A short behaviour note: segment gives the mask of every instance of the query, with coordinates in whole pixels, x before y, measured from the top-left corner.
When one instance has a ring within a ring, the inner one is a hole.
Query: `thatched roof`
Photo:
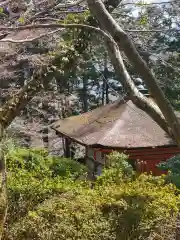
[[[176,145],[163,130],[159,126],[152,118],[143,111],[136,107],[131,100],[123,101],[124,100],[119,100],[112,103],[98,108],[92,111],[78,116],[74,116],[55,122],[52,126],[53,129],[62,134],[82,144],[90,146],[103,146],[115,148],[129,148],[152,147],[163,146]]]

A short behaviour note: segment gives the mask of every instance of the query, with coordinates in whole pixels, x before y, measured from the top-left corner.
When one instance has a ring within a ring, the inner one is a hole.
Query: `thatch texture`
[[[92,111],[81,115],[77,116],[70,117],[56,122],[51,127],[58,132],[82,144],[92,146],[103,146],[115,148],[129,148],[152,147],[174,145],[174,143],[152,118],[143,111],[138,108],[133,104],[131,100],[118,100],[113,103],[103,106]]]

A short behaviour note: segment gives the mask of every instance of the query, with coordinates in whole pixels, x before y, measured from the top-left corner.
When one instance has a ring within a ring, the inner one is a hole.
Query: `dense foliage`
[[[8,223],[12,222],[27,214],[29,210],[33,208],[37,204],[43,201],[47,198],[55,193],[59,192],[63,192],[69,189],[69,184],[72,185],[72,181],[82,175],[86,173],[86,168],[73,160],[62,158],[55,156],[50,156],[46,150],[42,149],[11,148],[9,152],[7,153],[6,158],[8,170],[8,180],[9,202],[9,211],[11,214]],[[64,179],[66,179],[66,184],[64,184]]]
[[[165,162],[160,162],[162,163],[158,164],[158,167],[162,170],[168,171],[168,173],[166,177],[166,181],[169,182],[170,182],[176,185],[176,187],[180,188],[180,155],[177,155],[169,159]]]
[[[179,209],[179,196],[177,196],[177,189],[169,183],[173,183],[180,188],[178,159],[174,159],[165,166],[166,170],[171,170],[167,177],[156,178],[144,175],[138,176],[134,173],[125,156],[114,153],[109,158],[109,165],[93,185],[92,190],[86,176],[86,168],[71,160],[52,156],[42,149],[13,148],[9,150],[6,156],[8,171],[8,212],[7,227],[4,239],[127,239],[174,239],[176,219]],[[43,59],[46,66],[49,62],[55,67],[52,74],[50,69],[45,70],[47,77],[42,81],[45,92],[43,99],[41,94],[37,101],[27,108],[27,111],[22,112],[21,120],[25,123],[25,135],[29,135],[27,143],[41,132],[44,144],[48,143],[48,126],[52,120],[81,112],[85,112],[97,106],[128,94],[122,86],[121,74],[117,75],[107,56],[105,45],[98,46],[102,39],[95,34],[78,28],[58,32],[40,39],[14,47],[16,45],[5,46],[1,63],[5,73],[1,75],[1,89],[5,89],[6,96],[1,99],[2,103],[9,98],[8,94],[22,86],[30,79],[34,77],[34,70],[39,69],[39,60]],[[150,6],[140,2],[126,8],[124,3],[119,5],[120,1],[105,1],[106,7],[121,26],[128,31],[140,54],[152,69],[156,76],[162,89],[175,108],[179,110],[179,45],[178,36],[176,32],[179,13],[179,3]],[[8,19],[10,12],[6,12],[5,21],[1,19],[1,25],[15,26],[40,23],[38,16],[48,23],[54,22],[61,23],[78,23],[98,26],[97,22],[85,6],[59,8],[51,6],[39,8],[34,0],[34,10],[30,9],[24,14],[24,9],[17,17]],[[129,73],[139,89],[144,90],[144,84],[138,73],[125,55],[122,56]],[[71,104],[64,104],[62,100],[62,94],[68,94],[68,101],[73,94],[76,100]],[[26,37],[20,32],[23,36],[19,36],[22,42]],[[29,122],[30,131],[27,130],[27,122]],[[35,133],[31,133],[35,124]],[[18,38],[15,33],[10,36]],[[85,179],[80,181],[80,176]],[[4,211],[0,209],[2,216]],[[51,77],[53,81],[49,83]]]
[[[137,176],[127,161],[127,157],[123,154],[113,153],[110,155],[107,168],[104,169],[103,173],[96,181],[93,189],[89,187],[90,185],[87,180],[78,180],[75,176],[86,173],[84,167],[70,160],[57,158],[48,155],[46,151],[33,149],[13,149],[6,155],[8,166],[8,178],[9,210],[7,227],[4,239],[22,240],[33,239],[39,240],[54,239],[80,239],[84,240],[103,239],[118,239],[122,240],[131,239],[159,239],[173,239],[174,235],[173,225],[175,224],[179,206],[179,196],[175,195],[176,188],[172,185],[165,185],[165,181],[162,177],[156,178],[144,175]]]

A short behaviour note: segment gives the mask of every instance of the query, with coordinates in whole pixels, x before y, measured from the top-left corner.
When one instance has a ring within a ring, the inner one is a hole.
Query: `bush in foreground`
[[[24,216],[39,203],[52,196],[53,194],[58,193],[65,192],[72,188],[77,183],[73,180],[81,175],[86,173],[86,168],[82,165],[72,160],[55,156],[50,156],[46,150],[42,149],[32,149],[12,147],[6,154],[6,159],[8,171],[8,185],[9,207],[9,211],[8,222],[9,224],[15,221]]]
[[[175,155],[177,156],[174,156],[169,159],[165,162],[162,162],[158,164],[159,169],[163,170],[168,171],[168,173],[166,177],[166,182],[175,184],[178,189],[180,188],[180,155]]]
[[[166,185],[163,177],[156,178],[145,175],[137,176],[127,162],[127,157],[122,154],[112,153],[109,158],[110,165],[105,169],[102,175],[97,180],[93,189],[89,188],[87,182],[81,181],[73,181],[72,177],[56,178],[56,190],[52,191],[54,184],[50,184],[51,180],[46,180],[42,186],[38,189],[39,193],[34,196],[33,203],[29,208],[29,202],[26,197],[23,204],[27,204],[26,213],[10,222],[6,232],[5,240],[23,240],[27,239],[46,240],[55,240],[59,239],[64,240],[72,239],[83,240],[110,240],[159,239],[173,239],[175,234],[174,227],[179,209],[179,196],[175,195],[176,188],[172,185]],[[11,176],[9,176],[10,201],[13,206],[13,199],[17,193],[21,194],[23,187],[18,188],[19,183],[13,180],[14,184],[13,186]],[[21,185],[25,184],[29,192],[34,193],[33,182],[23,177]],[[42,198],[41,201],[36,201],[40,194],[42,197],[45,189],[48,189],[46,197]],[[10,208],[9,219],[14,213]],[[61,187],[61,191],[57,187],[58,183]],[[18,209],[15,203],[14,208]]]

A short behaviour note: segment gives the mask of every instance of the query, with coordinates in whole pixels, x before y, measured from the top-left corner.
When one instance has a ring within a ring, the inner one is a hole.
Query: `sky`
[[[132,3],[141,3],[139,2],[146,3],[157,3],[164,2],[162,3],[167,2],[169,2],[171,0],[127,0],[123,2]],[[139,11],[137,6],[136,6],[132,13],[134,16],[138,16]]]
[[[159,3],[164,2],[162,3],[167,2],[169,2],[171,0],[124,0],[123,3],[123,4],[126,3],[131,3],[129,4],[134,3],[132,4],[138,3],[142,3],[140,2],[144,3],[148,3],[146,4],[153,3]]]
[[[168,0],[146,0],[144,1],[148,3],[155,2],[163,2],[161,1],[166,2],[170,0]]]
[[[144,2],[143,1],[146,3],[150,3],[155,2],[156,3],[157,2],[158,3],[164,1],[162,2],[166,2],[170,0],[140,0],[140,1]],[[139,0],[135,0],[131,0],[131,2],[139,2]],[[129,2],[130,2],[130,1],[129,0]]]

